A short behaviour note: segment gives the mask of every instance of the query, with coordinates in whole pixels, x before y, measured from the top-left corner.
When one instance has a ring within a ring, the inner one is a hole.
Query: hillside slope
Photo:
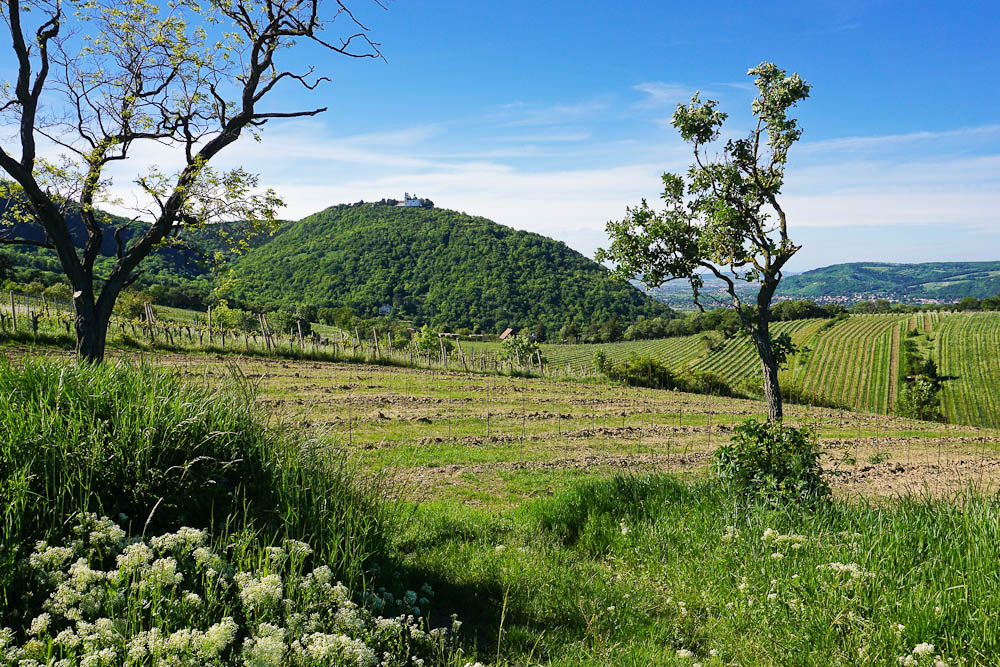
[[[1000,261],[994,262],[950,262],[907,264],[873,263],[875,262],[836,264],[788,277],[781,283],[780,294],[784,296],[811,298],[826,296],[873,296],[877,297],[957,299],[969,296],[983,298],[997,294],[1000,290]]]
[[[551,331],[573,320],[580,326],[616,318],[622,323],[667,312],[668,308],[625,283],[611,279],[604,268],[560,242],[541,235],[515,230],[482,218],[445,210],[368,205],[335,206],[288,225],[279,236],[235,261],[227,295],[235,302],[258,308],[270,308],[300,301],[321,307],[349,306],[371,315],[384,305],[392,306],[394,317],[413,318],[452,328],[481,326],[486,331],[533,326],[542,321]]]
[[[226,252],[228,244],[219,232],[224,230],[238,238],[246,236],[243,223],[227,223],[207,227],[185,234],[186,248],[165,246],[155,249],[141,264],[142,273],[135,286],[146,289],[157,286],[159,294],[166,294],[169,288],[179,288],[183,293],[178,302],[169,305],[201,307],[201,300],[211,292],[215,279],[211,271],[212,257],[216,252]],[[8,278],[24,283],[38,281],[45,285],[67,281],[55,251],[40,247],[20,245],[0,245],[0,280]],[[95,273],[99,280],[108,276],[117,260],[116,228],[128,222],[125,218],[102,212],[98,216],[103,233],[100,253],[95,263]],[[0,197],[0,234],[15,238],[43,241],[47,239],[41,227],[35,223],[11,221],[5,214],[11,201]],[[69,231],[80,255],[87,239],[87,231],[79,213],[71,209],[66,216]],[[149,229],[148,223],[138,221],[126,227],[121,236],[127,249]],[[257,247],[271,239],[266,233],[248,236],[250,247]]]

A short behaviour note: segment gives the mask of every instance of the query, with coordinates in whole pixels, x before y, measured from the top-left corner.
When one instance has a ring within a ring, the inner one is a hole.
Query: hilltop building
[[[408,192],[404,194],[404,200],[396,204],[396,206],[409,207],[421,207],[421,199],[414,195],[413,194],[412,198]]]

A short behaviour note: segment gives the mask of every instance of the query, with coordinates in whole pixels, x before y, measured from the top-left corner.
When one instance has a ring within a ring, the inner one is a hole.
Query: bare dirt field
[[[364,467],[403,483],[407,495],[419,500],[457,499],[476,504],[501,505],[550,492],[565,479],[623,471],[665,471],[699,476],[708,470],[711,450],[727,441],[734,425],[746,417],[763,414],[764,406],[755,401],[576,382],[503,377],[444,371],[376,366],[159,354],[151,359],[199,382],[217,383],[236,368],[260,387],[260,403],[280,421],[306,427],[315,438],[358,457]],[[1000,489],[1000,435],[997,431],[789,404],[785,409],[788,422],[813,427],[826,454],[823,461],[837,496],[887,497],[914,490],[949,495],[973,484],[985,489]]]

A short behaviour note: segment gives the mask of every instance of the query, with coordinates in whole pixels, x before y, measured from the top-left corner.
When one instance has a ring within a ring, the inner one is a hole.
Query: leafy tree
[[[535,326],[532,332],[535,341],[539,342],[539,343],[547,341],[547,329],[545,324],[543,321],[539,321]]]
[[[896,404],[896,412],[902,416],[915,419],[933,421],[943,421],[940,409],[940,400],[939,395],[940,385],[931,378],[924,375],[919,375],[901,385]]]
[[[443,344],[446,351],[451,351],[454,346],[449,340],[441,338],[438,331],[433,328],[429,325],[425,324],[415,335],[416,348],[421,352],[439,353]]]
[[[520,363],[525,363],[529,359],[533,358],[539,350],[538,344],[529,337],[523,334],[519,334],[506,337],[501,343],[501,354],[502,358]]]
[[[145,319],[145,306],[151,302],[149,297],[146,293],[135,290],[124,290],[116,301],[115,308],[115,312],[120,316],[131,319]]]
[[[147,0],[7,0],[0,10],[12,44],[11,63],[17,67],[15,86],[0,86],[0,122],[17,126],[19,145],[0,146],[0,167],[10,178],[0,195],[17,205],[5,207],[10,221],[38,225],[45,239],[3,236],[2,243],[40,246],[54,250],[75,294],[77,351],[81,359],[94,362],[103,360],[108,321],[120,292],[139,278],[141,262],[160,247],[181,244],[190,233],[213,221],[247,221],[247,232],[273,228],[281,201],[273,191],[257,192],[257,178],[240,168],[220,173],[208,164],[245,132],[255,136],[272,119],[317,115],[325,109],[277,110],[265,102],[279,99],[288,86],[316,87],[325,77],[316,77],[312,68],[295,71],[281,67],[290,52],[311,44],[352,57],[378,57],[381,53],[344,4],[338,0],[332,17],[317,0],[222,0],[208,3],[176,2],[162,8]],[[153,145],[171,147],[182,166],[174,173],[154,168],[136,172],[135,182],[146,201],[137,205],[135,218],[115,228],[116,260],[103,281],[95,282],[95,264],[104,242],[106,221],[95,205],[108,200],[106,167]],[[334,44],[323,32],[335,18],[349,23],[353,35]],[[73,241],[66,214],[76,211],[82,217],[87,233],[82,245]],[[58,144],[65,154],[56,161],[37,155],[39,137]],[[146,231],[127,242],[124,234],[132,222],[147,220]],[[233,236],[232,247],[247,247]]]
[[[574,322],[570,322],[562,327],[560,334],[562,339],[571,342],[576,342],[579,335],[578,328]]]
[[[788,151],[803,132],[787,111],[809,95],[810,87],[797,73],[790,76],[770,62],[750,69],[759,92],[751,107],[756,121],[748,137],[727,140],[718,156],[708,148],[719,138],[726,114],[718,110],[718,101],[702,101],[696,92],[689,105],[678,105],[671,122],[684,140],[692,144],[695,161],[685,178],[671,172],[663,175],[665,209],[658,213],[644,201],[637,207],[629,208],[626,219],[606,225],[612,245],[598,253],[598,259],[614,261],[617,275],[625,280],[640,274],[644,283],[653,288],[678,277],[689,280],[697,306],[701,309],[702,271],[710,272],[725,283],[729,299],[746,331],[752,336],[761,364],[769,421],[782,419],[782,398],[778,380],[779,361],[770,332],[770,306],[787,261],[801,248],[790,239],[785,212],[777,201],[783,183]],[[736,285],[742,282],[759,284],[755,304],[745,304]]]

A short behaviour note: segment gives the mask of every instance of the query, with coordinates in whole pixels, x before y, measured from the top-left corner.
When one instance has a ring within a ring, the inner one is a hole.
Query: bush
[[[521,334],[509,336],[501,342],[501,357],[506,360],[525,364],[534,359],[539,350],[538,344],[526,335],[522,333]]]
[[[751,417],[736,427],[730,444],[721,447],[714,453],[713,474],[728,490],[776,503],[782,502],[811,503],[828,498],[830,494],[829,486],[823,477],[819,460],[820,452],[809,429],[786,426],[779,422],[759,421]]]
[[[943,417],[940,411],[939,385],[930,377],[920,375],[901,384],[896,404],[896,412],[901,416],[913,419],[932,421],[943,421]]]
[[[122,317],[130,319],[145,319],[145,305],[152,302],[150,297],[143,292],[135,290],[125,290],[118,296],[113,309],[116,314]]]

